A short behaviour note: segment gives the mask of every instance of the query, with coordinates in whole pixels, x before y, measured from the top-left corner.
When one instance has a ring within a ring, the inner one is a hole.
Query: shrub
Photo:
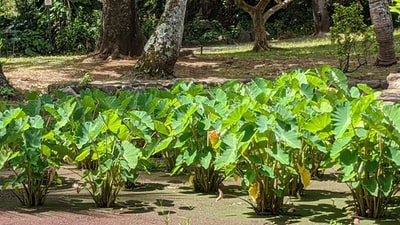
[[[362,7],[359,3],[354,3],[347,7],[341,5],[337,3],[334,3],[335,12],[332,16],[333,24],[330,29],[331,35],[331,42],[336,44],[336,52],[339,63],[339,68],[345,72],[351,72],[357,70],[359,67],[368,63],[367,56],[371,55],[376,49],[375,33],[372,26],[368,26],[363,22]],[[352,59],[356,59],[359,64],[353,67],[350,63]]]

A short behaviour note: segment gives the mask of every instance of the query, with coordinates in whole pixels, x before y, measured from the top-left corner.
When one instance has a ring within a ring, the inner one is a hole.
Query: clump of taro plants
[[[121,117],[117,111],[111,109],[100,113],[98,117],[91,121],[82,122],[76,132],[77,146],[80,150],[75,159],[77,163],[87,158],[99,165],[97,168],[85,170],[82,178],[84,182],[83,187],[87,188],[98,207],[113,207],[120,191],[124,186],[127,181],[133,182],[137,177],[139,169],[145,165],[143,161],[147,160],[151,152],[146,146],[151,142],[151,134],[154,127],[150,117],[145,111],[132,111],[127,114],[127,117]]]
[[[399,177],[400,155],[399,151],[400,143],[400,109],[398,105],[384,105],[381,101],[377,101],[379,93],[364,85],[359,84],[358,88],[354,87],[349,90],[345,89],[343,90],[347,95],[347,101],[335,107],[332,113],[333,133],[335,137],[335,141],[330,154],[332,158],[336,160],[341,167],[343,174],[342,181],[347,183],[351,191],[356,211],[359,216],[375,218],[384,216],[389,203],[394,195],[399,191]]]
[[[247,202],[253,206],[255,212],[259,214],[278,214],[282,212],[284,196],[288,194],[298,195],[309,185],[314,164],[320,165],[325,162],[314,162],[310,160],[316,152],[329,162],[328,147],[332,145],[329,122],[332,106],[341,101],[337,97],[335,87],[339,85],[341,77],[336,73],[337,71],[328,67],[324,67],[319,70],[313,71],[294,71],[289,74],[284,74],[274,81],[269,81],[261,79],[257,79],[238,90],[233,104],[223,118],[221,125],[217,130],[223,134],[221,139],[220,152],[216,159],[215,164],[216,169],[224,168],[227,176],[232,176],[237,174],[243,178],[243,187],[247,188],[251,199]]]
[[[2,168],[7,161],[10,169],[14,174],[11,180],[3,185],[3,190],[8,188],[11,184],[12,190],[15,195],[23,205],[29,207],[40,206],[44,204],[49,191],[49,187],[56,182],[60,184],[60,179],[57,179],[56,170],[59,166],[58,155],[57,151],[62,149],[59,145],[52,131],[52,122],[50,117],[42,117],[42,108],[43,104],[48,104],[53,101],[48,95],[30,100],[26,105],[20,107],[12,108],[0,113],[0,168]]]
[[[212,122],[204,105],[206,103],[210,104],[206,91],[202,85],[195,85],[192,83],[178,83],[171,91],[172,94],[176,94],[177,102],[175,109],[171,112],[171,116],[166,120],[166,124],[171,127],[171,131],[170,136],[176,138],[171,148],[180,150],[176,160],[176,165],[173,172],[176,173],[184,171],[190,174],[189,180],[193,185],[195,191],[204,193],[209,192],[216,192],[224,180],[224,176],[221,170],[215,170],[213,162],[216,155],[216,150],[214,147],[218,138],[215,138],[216,134],[211,126]],[[213,138],[211,142],[210,137],[213,134]]]

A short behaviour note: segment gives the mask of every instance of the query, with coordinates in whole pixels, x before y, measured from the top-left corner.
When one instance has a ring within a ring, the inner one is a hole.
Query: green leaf
[[[90,148],[86,148],[84,149],[75,157],[75,161],[78,162],[79,162],[83,160],[89,156],[90,154]]]
[[[165,138],[158,142],[157,144],[152,151],[152,155],[156,154],[166,149],[170,144],[173,139],[172,137],[167,137],[169,138]]]
[[[370,161],[367,161],[365,166],[366,170],[370,173],[374,173],[378,171],[379,167],[379,163],[378,161],[374,161],[368,160]]]
[[[4,166],[4,165],[7,161],[12,152],[10,151],[0,150],[0,168],[1,170]]]
[[[304,128],[314,134],[322,130],[326,127],[331,124],[331,120],[330,115],[329,113],[324,113],[314,117],[309,121],[305,123]]]
[[[379,179],[379,184],[380,182],[382,193],[383,191],[384,196],[388,197],[391,193],[393,189],[394,176],[392,174],[382,175],[384,174],[380,175],[378,179]]]
[[[6,110],[3,114],[0,123],[0,127],[5,127],[15,119],[19,117],[24,116],[24,113],[22,109],[20,108],[13,108],[15,109]]]
[[[250,106],[248,102],[247,104],[242,104],[233,109],[225,118],[223,121],[222,125],[221,130],[223,130],[233,125],[238,123],[238,122],[242,117],[248,110]]]
[[[29,129],[31,130],[27,130],[24,134],[24,137],[26,144],[27,147],[33,149],[40,149],[41,147],[41,140],[42,134],[41,130],[33,129]]]
[[[135,169],[137,167],[139,158],[142,156],[142,153],[140,149],[136,147],[131,143],[127,141],[123,141],[121,145],[124,151],[123,154],[123,158],[127,161],[129,166],[131,169]]]
[[[326,71],[328,72],[327,74],[330,79],[335,82],[332,84],[338,88],[342,90],[346,93],[348,93],[348,82],[346,74],[342,73],[344,72],[336,68],[331,68],[330,71]]]
[[[41,149],[42,154],[48,157],[52,156],[51,155],[51,147],[50,149],[47,145],[43,145],[42,144]]]
[[[266,148],[266,152],[275,159],[281,163],[285,165],[289,165],[289,154],[286,153],[283,148],[278,145],[274,149]]]
[[[400,107],[397,105],[384,105],[382,109],[382,113],[383,112],[385,117],[388,121],[390,125],[394,127],[399,133],[400,131]]]
[[[400,150],[398,148],[390,147],[384,152],[385,157],[392,161],[398,166],[400,166]]]
[[[117,134],[122,122],[118,114],[118,110],[107,110],[101,114],[103,117],[105,124],[109,130],[115,134]]]
[[[38,129],[42,129],[44,124],[44,122],[41,116],[37,115],[35,117],[31,117],[29,118],[29,122],[32,128]]]
[[[345,150],[341,152],[340,157],[340,161],[342,165],[351,166],[355,165],[358,161],[359,156],[357,151],[351,151],[347,149],[345,149]]]
[[[262,165],[260,172],[262,176],[266,176],[270,178],[275,179],[275,175],[273,170],[274,169],[266,165]]]
[[[259,115],[261,116],[258,116],[256,123],[258,131],[261,133],[263,133],[269,129],[272,128],[272,124],[273,118],[268,119],[268,117],[264,115]]]
[[[239,140],[234,134],[227,134],[227,135],[223,137],[221,146],[220,147],[221,155],[217,156],[215,162],[215,169],[221,169],[230,164],[231,164],[235,163],[237,155],[238,150]]]
[[[212,155],[211,150],[212,152],[211,148],[210,150],[200,156],[200,162],[201,166],[205,169],[208,169],[211,163],[212,159]]]
[[[379,192],[379,188],[377,180],[374,178],[368,178],[364,180],[363,179],[363,184],[366,189],[367,189],[369,193],[376,197],[377,197]]]
[[[342,138],[335,140],[335,141],[332,146],[332,149],[330,153],[330,157],[333,159],[335,159],[340,155],[341,151],[345,150],[346,149],[345,146],[350,143],[350,142],[352,139],[348,137],[344,137],[346,138]]]
[[[170,132],[168,128],[165,124],[166,123],[161,122],[157,120],[153,120],[155,129],[157,132],[166,136],[169,136],[170,134]]]
[[[344,134],[351,124],[351,108],[350,104],[347,102],[341,105],[340,105],[336,108],[332,114],[332,119],[334,127],[334,131],[333,132],[336,137],[336,138],[340,138]]]
[[[301,141],[298,134],[297,134],[296,130],[291,130],[287,131],[283,129],[279,126],[276,126],[273,130],[281,142],[293,148],[300,148],[301,146]]]
[[[133,115],[136,116],[136,120],[140,122],[142,124],[147,128],[151,128],[149,129],[154,130],[154,126],[153,121],[151,117],[147,112],[143,111],[135,111],[134,110]]]

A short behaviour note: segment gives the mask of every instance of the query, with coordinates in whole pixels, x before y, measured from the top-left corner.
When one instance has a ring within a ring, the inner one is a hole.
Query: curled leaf
[[[301,181],[305,189],[308,185],[309,186],[311,179],[311,174],[307,169],[302,166],[300,166],[299,164],[297,165],[299,172],[299,176],[300,174]]]
[[[47,174],[48,185],[50,185],[54,179],[55,173],[56,175],[56,171],[55,167],[51,166],[47,166],[45,169],[45,170]]]
[[[249,186],[248,192],[251,199],[255,202],[256,202],[259,196],[259,191],[260,187],[258,186],[260,186],[258,182],[253,183],[250,187]]]
[[[208,132],[208,138],[212,147],[215,148],[215,147],[219,140],[220,136],[215,130],[211,130],[209,131]]]
[[[189,178],[189,183],[192,184],[193,184],[194,180],[194,175],[190,175]]]

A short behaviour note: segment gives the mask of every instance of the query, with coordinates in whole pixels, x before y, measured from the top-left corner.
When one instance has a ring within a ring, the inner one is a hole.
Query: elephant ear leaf
[[[0,169],[2,169],[3,168],[5,163],[6,163],[8,159],[11,154],[11,152],[9,151],[4,151],[0,150]]]
[[[299,172],[299,176],[300,174],[301,181],[305,189],[308,185],[309,186],[311,179],[311,173],[305,168],[303,166],[297,165]]]
[[[254,183],[249,187],[248,192],[251,199],[255,202],[257,202],[257,200],[259,196],[260,190],[260,184],[257,182]]]
[[[331,68],[330,73],[328,73],[328,77],[332,80],[335,87],[339,89],[344,91],[347,94],[349,92],[348,81],[346,75],[340,70],[336,68]]]
[[[393,127],[399,132],[400,132],[400,111],[398,106],[394,105],[387,105],[383,106],[382,110],[386,119],[388,120],[389,124]]]
[[[346,102],[347,103],[338,106],[334,111],[332,115],[332,120],[334,125],[334,129],[333,132],[336,137],[340,138],[345,132],[351,124],[351,108],[350,104]]]

